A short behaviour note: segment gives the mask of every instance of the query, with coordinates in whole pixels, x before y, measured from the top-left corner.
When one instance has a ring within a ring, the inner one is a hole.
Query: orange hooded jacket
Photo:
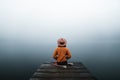
[[[53,58],[57,60],[57,62],[62,62],[67,61],[67,59],[71,58],[71,54],[68,48],[64,47],[57,47],[54,52],[53,54]]]

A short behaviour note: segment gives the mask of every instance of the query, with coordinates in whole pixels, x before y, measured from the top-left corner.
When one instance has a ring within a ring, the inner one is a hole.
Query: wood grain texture
[[[30,79],[31,80],[98,80],[93,76],[92,75],[88,69],[80,62],[73,62],[74,65],[72,66],[67,66],[67,68],[56,67],[56,66],[51,63],[44,63],[40,65],[40,66],[33,75]]]

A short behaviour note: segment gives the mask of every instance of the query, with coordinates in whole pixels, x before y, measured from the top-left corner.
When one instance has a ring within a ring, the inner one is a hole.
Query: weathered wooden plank
[[[62,69],[66,70],[64,69],[71,70],[72,69],[73,70],[77,70],[88,69],[84,67],[79,67],[75,68],[69,67],[65,68],[59,67],[53,67],[55,68],[51,67],[52,68],[48,67],[44,67],[42,68],[38,68],[41,69],[46,69],[47,70],[51,69],[55,69],[59,70],[57,69],[62,70]]]
[[[78,78],[83,77],[91,77],[91,74],[89,73],[61,73],[63,74],[59,73],[50,73],[52,74],[46,73],[41,73],[35,72],[33,75],[33,77],[38,78],[43,78],[47,77],[52,78],[73,78],[80,77]]]
[[[88,73],[90,72],[86,69],[37,69],[36,73],[37,72],[46,73],[58,73],[56,72],[63,73]]]
[[[55,66],[56,65],[48,64],[42,64],[40,67],[40,69],[49,69],[60,68]],[[86,67],[85,66],[81,64],[81,65],[76,64],[76,65],[71,66],[67,66],[67,69],[74,69],[72,68],[79,69],[85,69]]]
[[[29,80],[97,80],[95,78],[91,77],[87,78],[89,77],[86,78],[86,77],[82,78],[32,78]]]
[[[82,66],[78,66],[80,67],[67,67],[67,69],[86,69],[86,67]],[[60,67],[42,67],[39,69],[51,69],[58,68],[62,68]]]
[[[31,79],[30,77],[30,80],[97,80],[97,79],[93,77],[87,68],[80,62],[74,62],[74,65],[73,66],[69,66],[66,68],[62,68],[54,66],[52,63],[45,63],[41,65],[33,75]]]
[[[44,63],[39,66],[41,67],[47,67],[54,66],[52,64],[54,63]],[[83,64],[79,62],[75,62],[73,66],[77,66],[75,67],[81,66],[85,66]]]

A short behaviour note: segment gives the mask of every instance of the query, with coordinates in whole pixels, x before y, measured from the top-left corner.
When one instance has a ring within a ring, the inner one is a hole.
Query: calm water
[[[18,43],[9,43],[2,41],[0,47],[0,72],[1,78],[0,80],[9,80],[7,79],[14,80],[28,80],[36,70],[39,66],[42,63],[48,61],[53,61],[52,57],[51,59],[52,53],[53,51],[56,46],[57,45],[46,45],[36,44]],[[98,78],[100,80],[120,80],[119,74],[120,74],[120,53],[120,43],[118,42],[98,42],[90,43],[85,42],[87,43],[81,43],[68,45],[69,48],[72,54],[72,59],[68,61],[80,61],[90,70],[92,74]]]

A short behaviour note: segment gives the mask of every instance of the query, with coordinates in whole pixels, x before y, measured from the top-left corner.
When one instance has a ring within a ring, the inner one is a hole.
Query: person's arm
[[[69,59],[71,58],[71,54],[68,48],[67,53],[67,54],[66,58]]]
[[[57,56],[58,52],[57,54],[57,49],[55,49],[53,54],[53,58],[57,60],[58,57]]]

